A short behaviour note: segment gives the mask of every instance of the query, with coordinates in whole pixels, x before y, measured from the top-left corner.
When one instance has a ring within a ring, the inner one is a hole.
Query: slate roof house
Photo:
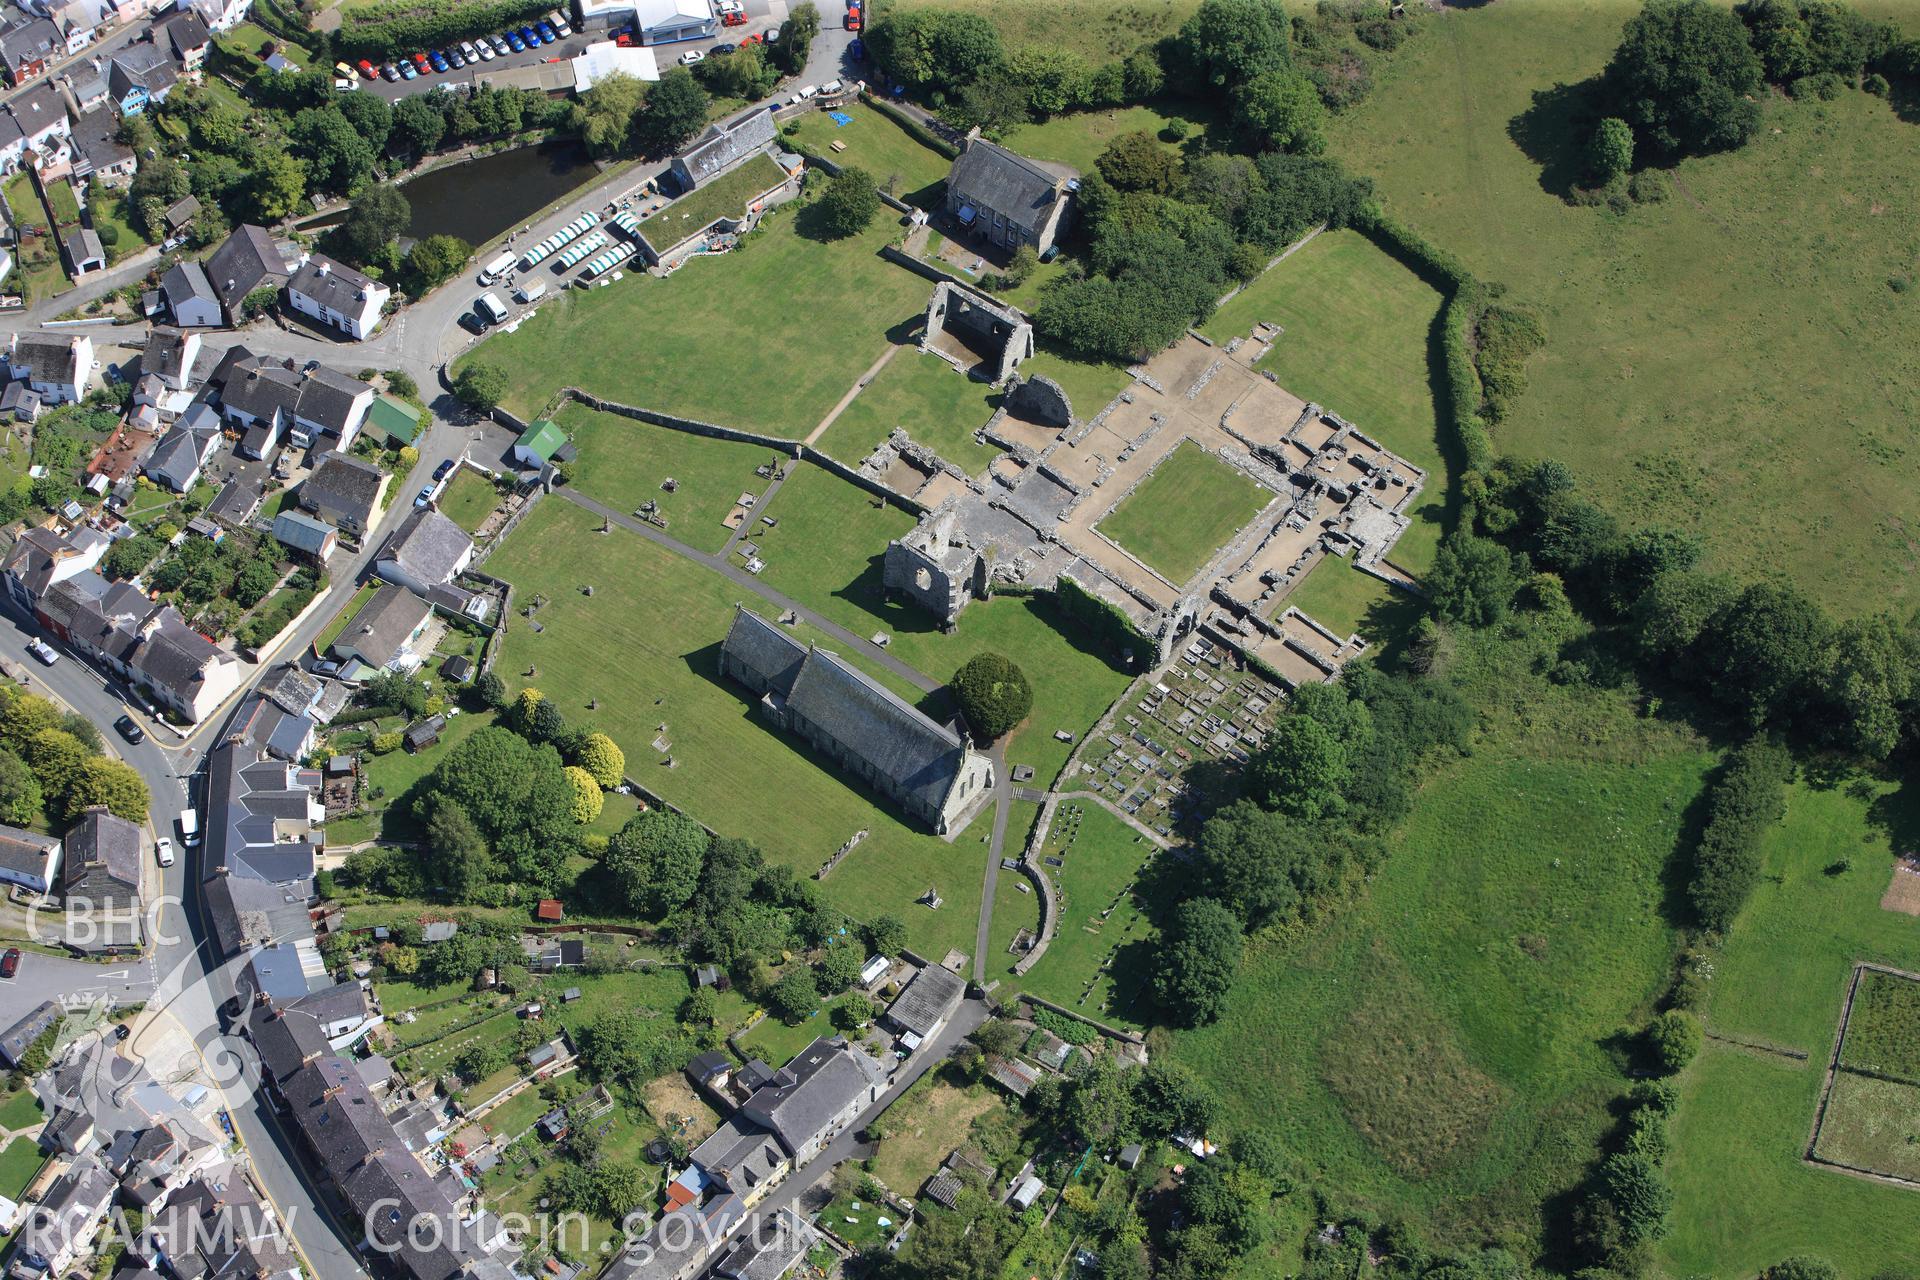
[[[374,566],[375,573],[385,581],[402,585],[426,597],[433,588],[449,583],[472,562],[473,540],[450,518],[433,508],[419,508],[410,513],[381,550]]]
[[[130,583],[107,583],[95,573],[85,571],[53,585],[38,596],[32,606],[37,622],[92,662],[128,682],[145,688],[153,699],[196,723],[212,712],[239,686],[240,662],[191,629],[171,604],[156,604]]]
[[[124,116],[142,114],[150,104],[164,101],[179,78],[180,67],[167,52],[150,43],[135,43],[109,60],[107,71],[108,92],[117,110]]]
[[[970,132],[949,173],[944,209],[959,224],[994,245],[1010,251],[1025,243],[1044,256],[1053,248],[1065,227],[1077,178],[1061,176],[1035,162],[980,138],[978,129]]]
[[[287,1236],[270,1206],[262,1202],[240,1170],[230,1164],[207,1169],[183,1186],[150,1218],[136,1249],[151,1267],[163,1264],[181,1280],[297,1280],[301,1273],[298,1261],[286,1248]]]
[[[242,224],[207,258],[207,275],[230,324],[238,323],[241,306],[248,294],[262,288],[280,289],[285,286],[299,257],[296,249],[282,250],[266,230],[256,225]]]
[[[888,1074],[879,1062],[841,1037],[820,1037],[800,1052],[765,1085],[753,1092],[738,1114],[772,1132],[797,1167],[808,1162],[884,1093]]]
[[[386,585],[367,601],[332,646],[334,653],[343,659],[353,658],[376,670],[410,669],[420,661],[413,648],[431,616],[431,607],[419,597],[399,586]]]
[[[33,1209],[19,1235],[8,1274],[19,1277],[59,1275],[81,1255],[114,1198],[118,1184],[110,1172],[92,1155],[81,1155]]]
[[[17,87],[43,73],[49,60],[64,52],[64,40],[57,26],[47,18],[29,18],[13,23],[0,32],[0,56],[4,57],[6,78],[9,85]]]
[[[90,572],[100,563],[110,541],[92,529],[82,528],[65,535],[47,527],[34,527],[22,531],[0,565],[0,578],[15,603],[23,610],[33,612],[44,594],[57,584]]]
[[[10,1069],[17,1068],[26,1052],[42,1034],[63,1016],[61,1006],[49,999],[35,1006],[0,1033],[0,1062]]]
[[[185,328],[220,326],[223,317],[220,303],[205,271],[199,263],[191,261],[177,262],[162,278],[161,291],[176,325]]]
[[[80,227],[69,233],[61,242],[61,247],[71,273],[74,277],[106,267],[106,256],[104,246],[96,232],[90,228]]]
[[[88,808],[62,839],[65,874],[64,894],[68,910],[66,942],[74,950],[93,954],[140,948],[143,899],[141,894],[142,838],[140,827],[111,813],[103,805]]]
[[[132,149],[118,139],[119,120],[108,110],[97,110],[81,116],[73,132],[74,155],[72,173],[77,181],[93,178],[110,187],[122,187],[130,181],[137,168],[137,159]]]
[[[204,63],[211,41],[211,33],[205,19],[193,10],[182,8],[154,26],[155,39],[164,39],[172,55],[187,73],[198,71]]]
[[[231,364],[225,359],[208,381],[219,383],[219,403],[224,416],[246,430],[239,450],[244,457],[263,458],[277,446],[283,433],[289,434],[294,444],[305,448],[318,435],[337,437],[336,451],[349,448],[357,436],[374,397],[371,385],[315,363],[298,369],[288,360],[248,355]]]
[[[72,403],[83,398],[95,366],[94,348],[90,337],[30,333],[15,333],[6,360],[11,379],[23,379],[45,404]]]
[[[958,1007],[965,991],[965,982],[960,976],[941,966],[928,965],[921,968],[885,1013],[883,1021],[902,1036],[913,1036],[924,1042],[937,1034]]]
[[[48,893],[55,881],[62,860],[62,844],[59,839],[0,824],[0,882],[18,885],[38,893]]]
[[[365,340],[373,335],[391,293],[389,288],[356,270],[320,254],[312,254],[293,271],[287,283],[288,302],[294,309],[357,340]]]
[[[337,547],[338,531],[331,525],[299,510],[283,510],[275,516],[272,528],[272,536],[283,545],[317,563],[324,563]]]
[[[759,697],[764,712],[778,725],[802,737],[940,835],[958,830],[991,793],[994,766],[952,729],[939,725],[858,669],[828,651],[800,643],[780,627],[740,606],[720,652],[720,670]]]
[[[297,495],[300,506],[348,534],[356,537],[370,530],[390,478],[371,463],[336,452],[328,454],[300,486]]]
[[[19,95],[8,104],[8,111],[22,132],[26,146],[40,153],[44,158],[58,160],[64,157],[67,141],[73,134],[64,100],[53,84],[40,84]]]
[[[140,364],[142,374],[152,374],[162,379],[170,387],[183,390],[193,382],[192,371],[202,345],[201,334],[155,324],[150,330],[148,342],[141,355]]]

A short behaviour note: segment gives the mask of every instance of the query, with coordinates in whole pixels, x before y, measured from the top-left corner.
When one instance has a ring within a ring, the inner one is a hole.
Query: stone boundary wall
[[[1143,1035],[1122,1030],[1033,994],[1022,992],[1017,999],[1089,1025],[1110,1038],[1134,1045],[1144,1045]]]

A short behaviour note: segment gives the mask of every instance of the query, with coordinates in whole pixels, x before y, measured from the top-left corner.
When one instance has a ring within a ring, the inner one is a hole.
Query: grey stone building
[[[977,128],[969,134],[949,174],[944,211],[975,236],[1008,252],[1028,243],[1042,256],[1052,249],[1067,225],[1073,193],[1078,187],[1077,175],[1071,170],[1057,171],[980,138]]]

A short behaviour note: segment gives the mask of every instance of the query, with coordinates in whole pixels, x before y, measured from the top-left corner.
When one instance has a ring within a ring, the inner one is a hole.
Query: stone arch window
[[[916,587],[921,591],[930,591],[933,587],[933,578],[929,569],[923,566],[916,570],[914,579]]]

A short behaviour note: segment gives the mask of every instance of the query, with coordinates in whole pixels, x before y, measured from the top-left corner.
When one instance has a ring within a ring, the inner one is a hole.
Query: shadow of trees
[[[1543,191],[1568,201],[1584,175],[1586,146],[1600,117],[1600,80],[1594,77],[1576,84],[1559,83],[1533,92],[1530,107],[1509,121],[1508,136],[1539,169],[1539,181]]]

